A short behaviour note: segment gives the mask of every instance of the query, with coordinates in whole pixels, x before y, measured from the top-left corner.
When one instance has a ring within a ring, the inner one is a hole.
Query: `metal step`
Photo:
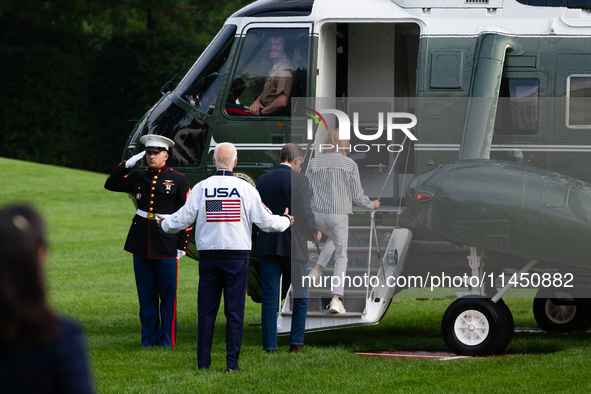
[[[376,228],[378,232],[383,231],[389,231],[390,233],[394,230],[395,226],[376,226]],[[369,225],[367,226],[349,226],[349,230],[363,230],[367,229],[369,233]]]
[[[343,298],[366,298],[366,287],[362,288],[344,288],[344,294]],[[309,288],[309,298],[317,298],[319,297],[324,298],[328,298],[332,297],[332,293],[330,287],[326,288]]]
[[[347,250],[347,254],[351,253],[360,252],[364,253],[366,256],[368,253],[368,246],[348,246]],[[372,252],[377,253],[377,248],[375,245],[375,241],[372,246]],[[383,248],[382,246],[381,251]]]
[[[348,254],[350,253],[348,252],[355,253],[364,253],[366,256],[368,253],[368,246],[348,246],[347,249]],[[378,249],[374,242],[372,242],[372,251],[373,253],[377,253]],[[316,247],[310,248],[309,246],[308,251],[309,253],[312,252],[318,253]],[[380,251],[383,251],[384,247],[381,243],[380,246]],[[320,244],[320,248],[322,251],[322,246],[325,244]]]
[[[367,248],[369,245],[369,226],[350,226],[349,228],[348,247],[363,247],[367,252]],[[379,226],[377,227],[378,239],[380,246],[386,245],[395,227],[391,226],[385,227]],[[315,250],[315,245],[310,248]],[[375,248],[375,238],[373,242]],[[320,246],[321,246],[325,243],[321,243]]]
[[[348,267],[362,268],[367,267],[368,253],[369,255],[370,226],[350,226],[349,229],[347,253],[348,261]],[[383,257],[385,249],[389,242],[392,232],[396,228],[393,226],[377,226],[377,234],[379,249]],[[318,259],[319,255],[318,248],[309,241],[308,245],[309,265],[314,266]],[[372,237],[372,257],[371,255],[372,266],[379,266],[378,248],[376,244],[375,238]],[[329,261],[329,266],[334,266],[334,254]],[[321,251],[324,245],[323,243],[319,245]]]
[[[368,254],[356,254],[358,255],[348,253],[347,271],[355,269],[366,272],[367,268]],[[377,269],[380,265],[380,260],[377,253],[373,253],[371,259],[371,265],[372,269]],[[318,255],[315,251],[314,254],[308,255],[311,257],[308,262],[308,268],[311,269],[315,267],[318,260]],[[334,268],[334,256],[329,260],[327,268],[322,271],[325,275],[328,269],[331,273]]]
[[[348,276],[355,276],[357,275],[363,277],[364,274],[367,274],[367,267],[347,267],[346,274]],[[334,267],[328,267],[322,271],[321,277],[326,276],[331,276],[334,272]],[[374,267],[374,263],[372,261],[372,267],[370,270],[370,275],[377,275],[379,268],[379,261]],[[314,268],[315,264],[308,263],[310,269]],[[327,279],[328,282],[331,279]]]
[[[310,297],[308,301],[308,313],[314,312],[323,313],[327,313],[328,309],[327,307],[330,303],[332,299],[332,295],[328,293],[323,297],[318,296],[314,297]],[[361,313],[364,311],[366,303],[365,294],[364,295],[356,298],[354,297],[347,297],[347,296],[340,298],[343,304],[348,313]],[[293,300],[291,300],[289,308],[285,308],[285,312],[291,312],[293,308]]]
[[[311,317],[332,318],[360,318],[364,315],[362,313],[352,312],[339,313],[321,312],[313,312],[307,311],[307,317]],[[291,311],[287,312],[282,312],[281,315],[284,316],[292,316],[292,312]]]

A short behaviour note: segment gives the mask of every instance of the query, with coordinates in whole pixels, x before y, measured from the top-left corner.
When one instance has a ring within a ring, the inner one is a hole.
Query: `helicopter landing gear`
[[[513,286],[509,284],[499,291],[491,298],[492,293],[496,291],[491,285],[487,290],[485,283],[481,283],[480,287],[472,288],[467,292],[455,292],[461,298],[452,303],[445,312],[442,322],[441,329],[444,341],[449,349],[459,355],[476,356],[490,355],[503,351],[511,341],[514,329],[514,321],[510,310],[501,298]],[[473,276],[482,277],[482,255],[475,247],[471,247],[468,259]],[[520,272],[526,272],[537,263],[532,259]]]
[[[502,299],[495,303],[489,299],[481,298],[461,298],[452,303],[444,314],[441,327],[443,338],[448,348],[457,354],[471,356],[481,356],[493,354],[503,351],[512,339],[514,324],[512,314]]]
[[[587,298],[579,298],[565,290],[540,289],[536,295],[533,304],[533,310],[536,321],[540,327],[546,331],[553,332],[568,332],[587,329],[591,323],[591,299]]]

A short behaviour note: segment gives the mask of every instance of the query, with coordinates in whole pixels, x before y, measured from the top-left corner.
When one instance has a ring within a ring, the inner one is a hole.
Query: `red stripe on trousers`
[[[178,276],[178,257],[176,260],[176,275],[175,290],[174,311],[173,315],[171,339],[172,341],[172,347],[175,348],[175,335],[176,315],[177,294]]]

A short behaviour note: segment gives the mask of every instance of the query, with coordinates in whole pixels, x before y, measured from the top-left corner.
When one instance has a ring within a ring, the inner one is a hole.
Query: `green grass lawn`
[[[278,354],[267,354],[262,351],[260,326],[248,325],[260,321],[260,305],[247,300],[243,345],[240,359],[241,373],[225,375],[225,320],[221,312],[216,324],[211,371],[197,371],[196,345],[198,265],[196,261],[184,257],[179,264],[178,293],[178,332],[176,349],[141,349],[138,307],[131,256],[122,249],[134,209],[126,194],[108,192],[103,187],[106,175],[0,158],[0,203],[30,201],[46,216],[52,254],[47,269],[52,304],[60,313],[77,319],[84,325],[96,387],[103,393],[158,393],[229,392],[244,393],[307,392],[340,393],[344,392],[495,393],[539,392],[548,393],[591,393],[591,333],[566,334],[516,333],[507,350],[508,355],[447,361],[419,360],[400,360],[360,357],[352,352],[363,350],[446,350],[440,334],[440,321],[451,300],[395,299],[384,319],[376,326],[307,334],[305,351],[297,354],[288,354],[288,338],[280,337]],[[518,326],[536,327],[529,299],[506,299]]]

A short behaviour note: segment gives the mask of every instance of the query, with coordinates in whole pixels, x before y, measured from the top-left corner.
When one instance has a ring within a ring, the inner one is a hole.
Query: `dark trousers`
[[[307,275],[307,262],[302,261],[283,256],[260,256],[260,274],[262,289],[262,300],[261,311],[263,346],[264,350],[277,350],[277,313],[279,306],[279,289],[282,275],[290,274],[293,291],[292,295],[293,305],[290,338],[290,345],[303,345],[304,340],[308,301],[308,281],[306,281],[302,287],[302,278]]]
[[[134,256],[133,261],[140,308],[139,314],[142,327],[141,340],[141,346],[146,347],[158,345],[165,347],[175,347],[176,327],[176,298],[178,263],[177,258],[159,259],[150,259]]]
[[[198,347],[197,352],[198,368],[209,368],[211,361],[211,351],[215,322],[219,307],[222,291],[224,295],[224,311],[226,318],[226,336],[227,368],[238,369],[238,361],[242,339],[245,300],[249,263],[248,259],[201,259],[199,263],[198,314]]]

